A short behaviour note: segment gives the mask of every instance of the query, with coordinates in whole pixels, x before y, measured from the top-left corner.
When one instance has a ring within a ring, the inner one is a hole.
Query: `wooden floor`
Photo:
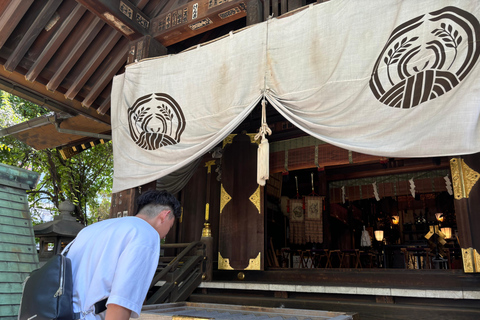
[[[475,293],[477,298],[473,299],[426,298],[403,296],[385,296],[361,294],[292,292],[265,290],[244,290],[209,288],[199,288],[190,296],[189,301],[207,303],[215,303],[272,307],[284,307],[288,308],[322,310],[358,313],[361,320],[396,319],[424,319],[432,320],[443,319],[476,320],[480,318],[480,275],[472,274],[466,274],[461,270],[415,270],[393,269],[371,269],[367,270],[349,269],[326,270],[304,269],[285,269],[281,270],[257,271],[243,271],[245,276],[244,280],[238,280],[238,271],[214,271],[214,281],[222,281],[230,283],[238,283],[247,282],[251,283],[288,284],[315,286],[336,286],[340,287],[357,286],[376,288],[389,288],[445,291],[462,290]]]
[[[177,318],[186,319],[205,319],[228,320],[234,319],[241,320],[330,320],[359,320],[356,314],[347,314],[343,312],[335,312],[319,310],[308,310],[284,308],[271,308],[248,306],[241,306],[229,304],[183,302],[178,303],[172,303],[143,306],[139,320],[157,320]]]

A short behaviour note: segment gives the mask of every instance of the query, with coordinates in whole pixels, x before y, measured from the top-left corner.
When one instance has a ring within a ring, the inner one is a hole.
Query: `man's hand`
[[[126,320],[130,319],[131,311],[131,310],[115,304],[108,304],[106,312],[105,320]]]

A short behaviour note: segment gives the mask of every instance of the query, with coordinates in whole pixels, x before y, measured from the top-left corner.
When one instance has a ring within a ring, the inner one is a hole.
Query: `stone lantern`
[[[54,217],[54,220],[49,222],[33,226],[35,237],[39,238],[40,247],[39,252],[39,260],[41,264],[57,253],[61,253],[65,246],[73,240],[76,236],[85,226],[75,220],[77,219],[71,214],[75,207],[71,201],[67,200],[59,204],[60,215]]]

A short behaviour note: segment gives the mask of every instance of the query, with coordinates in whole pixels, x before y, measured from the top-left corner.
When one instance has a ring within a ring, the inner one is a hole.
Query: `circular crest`
[[[176,101],[169,95],[162,93],[153,93],[139,98],[135,102],[128,110],[128,115],[129,131],[132,138],[139,147],[148,150],[155,150],[163,146],[172,145],[179,143],[181,135],[185,128],[186,122],[182,110]]]
[[[424,102],[435,99],[456,87],[468,74],[472,70],[478,59],[480,52],[480,42],[478,38],[480,34],[480,25],[475,16],[459,8],[450,6],[415,18],[400,25],[393,31],[375,64],[369,84],[374,95],[380,102],[391,107],[400,108],[412,108]]]

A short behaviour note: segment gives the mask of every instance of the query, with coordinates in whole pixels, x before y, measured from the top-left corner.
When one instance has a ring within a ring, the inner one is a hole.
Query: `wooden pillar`
[[[480,153],[452,158],[450,161],[450,165],[452,177],[452,183],[454,191],[454,201],[458,231],[459,243],[462,249],[462,254],[464,269],[465,273],[479,273],[480,271],[480,209],[480,176]]]
[[[136,200],[139,195],[143,192],[147,190],[156,188],[156,181],[137,187],[125,190],[112,194],[110,212],[110,218],[114,218],[126,216],[131,216],[135,215],[137,209],[136,204]]]
[[[156,40],[150,36],[145,36],[135,41],[132,41],[129,46],[130,47],[127,62],[129,64],[139,61],[146,58],[155,57],[165,55],[167,54],[167,49],[161,44]]]
[[[247,4],[247,26],[253,25],[259,23],[263,21],[263,8],[262,4],[260,0],[250,0]]]
[[[299,8],[306,5],[306,0],[288,0],[288,11],[291,11]]]

